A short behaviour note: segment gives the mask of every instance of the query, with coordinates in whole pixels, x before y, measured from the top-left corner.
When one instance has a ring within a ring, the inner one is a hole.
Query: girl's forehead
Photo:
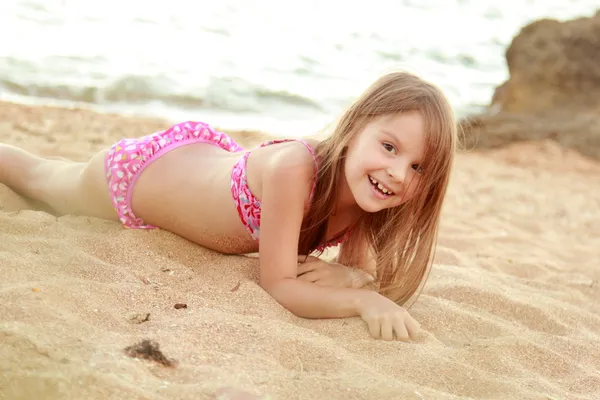
[[[375,132],[370,129],[363,130],[363,134],[369,131],[370,135],[376,134],[394,142],[409,151],[414,152],[420,155],[425,151],[425,121],[421,114],[415,111],[400,114],[388,115],[376,118],[368,123],[367,127],[373,128]]]

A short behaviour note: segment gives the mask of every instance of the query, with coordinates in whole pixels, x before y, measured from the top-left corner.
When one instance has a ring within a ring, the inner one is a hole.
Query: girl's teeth
[[[389,195],[394,194],[385,188],[373,178],[369,176],[370,181],[382,192],[385,194]]]

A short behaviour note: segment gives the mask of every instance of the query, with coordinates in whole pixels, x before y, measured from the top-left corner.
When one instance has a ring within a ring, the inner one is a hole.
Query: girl
[[[420,326],[402,306],[414,295],[425,280],[432,261],[439,220],[455,150],[456,128],[451,106],[439,89],[411,74],[397,72],[385,75],[372,84],[345,112],[331,136],[321,141],[281,139],[267,142],[247,152],[226,135],[201,122],[183,122],[164,131],[135,139],[124,139],[96,155],[87,163],[42,159],[12,146],[0,145],[0,181],[19,193],[46,204],[59,215],[76,214],[121,221],[125,227],[144,229],[160,227],[201,245],[223,253],[236,254],[259,252],[260,285],[277,301],[297,316],[308,318],[339,318],[359,315],[367,323],[371,336],[385,340],[414,338]],[[323,249],[340,244],[337,263],[327,263],[314,257],[299,265],[298,255],[321,254]],[[362,288],[372,276],[377,280],[378,292]],[[356,271],[365,271],[359,280]]]

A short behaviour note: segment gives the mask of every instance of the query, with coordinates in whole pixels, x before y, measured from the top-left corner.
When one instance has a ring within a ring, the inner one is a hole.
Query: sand
[[[293,316],[274,301],[257,284],[257,259],[219,255],[162,230],[144,231],[126,230],[116,223],[85,217],[66,216],[57,218],[45,212],[32,210],[31,204],[0,184],[0,399],[213,399],[227,387],[274,399],[600,399],[600,164],[549,142],[515,144],[502,150],[464,152],[459,155],[443,215],[436,262],[425,290],[410,311],[429,335],[416,343],[373,341],[360,318],[337,320],[306,320]],[[119,137],[140,135],[168,126],[168,122],[95,114],[88,111],[0,103],[0,140],[44,154],[82,160]],[[165,358],[161,362],[133,357],[125,349],[144,340],[156,341]],[[260,136],[250,134],[249,143]]]

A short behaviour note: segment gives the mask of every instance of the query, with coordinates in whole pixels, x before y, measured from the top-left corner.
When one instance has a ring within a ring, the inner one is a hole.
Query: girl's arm
[[[366,323],[372,337],[386,340],[415,338],[419,329],[419,324],[408,314],[406,310],[387,298],[374,291],[362,289],[325,287],[296,279],[298,269],[297,265],[298,245],[304,213],[308,201],[313,177],[315,173],[312,157],[306,150],[295,146],[287,146],[264,169],[262,180],[260,245],[259,243],[260,285],[280,304],[297,316],[307,318],[337,318],[350,317],[359,315]]]
[[[260,273],[260,284],[273,298],[297,316],[308,318],[334,318],[355,316],[360,314],[361,304],[379,295],[369,290],[343,288],[339,289],[323,287],[296,279],[298,270],[298,245],[301,227],[315,172],[313,158],[300,143],[298,146],[286,146],[263,169],[261,203],[261,227],[259,251]]]
[[[360,231],[356,230],[340,245],[338,253],[334,259],[327,255],[318,257],[306,256],[299,256],[298,259],[301,264],[298,267],[298,279],[308,282],[312,282],[322,286],[335,287],[362,288],[374,282],[377,274],[376,269],[376,259],[373,253],[369,247],[368,242]]]
[[[299,256],[297,260],[301,263],[298,266],[298,279],[307,282],[311,282],[320,286],[324,286],[338,288],[344,287],[351,288],[362,288],[374,282],[374,277],[364,270],[353,265],[347,266],[337,262],[324,260],[320,258],[311,256]]]

